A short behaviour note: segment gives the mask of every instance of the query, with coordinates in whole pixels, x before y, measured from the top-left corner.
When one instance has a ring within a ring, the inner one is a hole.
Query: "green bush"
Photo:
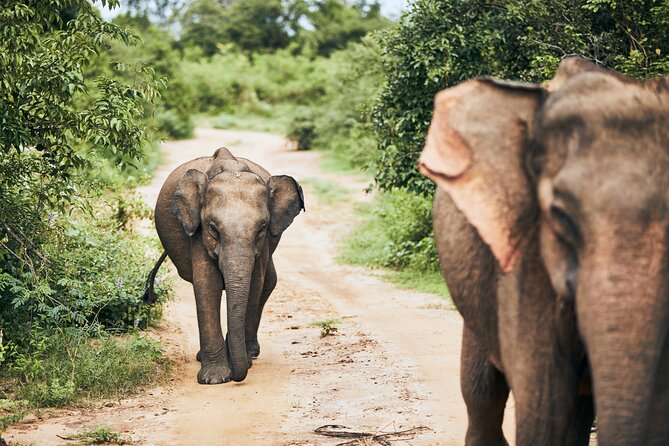
[[[390,268],[392,272],[383,276],[401,287],[414,289],[451,298],[441,274],[431,224],[431,199],[404,190],[394,189],[381,193],[375,206],[370,210],[369,205],[361,206],[357,211],[363,222],[341,244],[338,260],[347,263],[371,267],[381,267]]]
[[[376,156],[376,142],[372,136],[370,108],[383,83],[383,72],[376,40],[368,37],[359,43],[351,44],[343,50],[333,53],[329,58],[318,60],[319,69],[329,74],[324,84],[324,94],[313,108],[314,121],[316,137],[314,146],[334,153],[337,157],[345,160],[356,169],[366,168]]]
[[[183,139],[192,137],[193,135],[195,125],[190,115],[189,114],[181,113],[177,110],[173,109],[167,109],[160,107],[155,115],[155,118],[157,129],[160,133],[171,139]]]
[[[309,111],[307,111],[294,117],[289,126],[287,132],[287,137],[296,143],[298,150],[307,150],[312,148],[316,137],[316,129],[313,117]]]
[[[16,258],[5,257],[0,266],[0,290],[3,296],[0,306],[0,331],[3,335],[0,351],[0,362],[15,370],[23,370],[22,375],[25,382],[31,382],[33,375],[46,366],[34,359],[50,355],[52,350],[67,351],[71,358],[70,368],[74,369],[77,358],[77,349],[91,338],[111,332],[121,333],[146,328],[161,316],[162,306],[145,304],[142,299],[146,278],[158,254],[157,249],[146,251],[150,244],[146,237],[130,230],[122,230],[134,216],[145,216],[126,200],[109,200],[115,205],[96,209],[93,214],[78,210],[67,217],[53,214],[48,232],[44,232],[40,249],[24,247],[24,251],[14,252]],[[69,390],[65,381],[54,383],[54,395],[66,395]],[[165,296],[167,285],[159,279],[158,293]],[[119,213],[121,207],[125,208],[126,216]]]
[[[164,378],[169,370],[170,364],[163,355],[160,344],[144,336],[133,335],[123,340],[107,337],[94,341],[89,341],[80,345],[74,366],[69,352],[59,344],[55,344],[46,349],[37,356],[30,358],[30,362],[22,365],[21,369],[14,372],[21,375],[17,392],[17,397],[27,401],[32,407],[59,407],[77,402],[87,398],[121,398],[132,394],[137,387],[157,382]],[[30,378],[25,380],[25,374],[29,374]]]
[[[363,215],[363,223],[342,245],[340,259],[347,262],[369,266],[380,266],[401,269],[405,268],[422,271],[437,271],[439,267],[433,238],[431,214],[432,204],[430,199],[399,189],[382,192],[375,208]]]

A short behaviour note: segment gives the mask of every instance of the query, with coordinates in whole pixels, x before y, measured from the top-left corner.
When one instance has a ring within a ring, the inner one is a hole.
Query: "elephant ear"
[[[202,201],[207,183],[207,175],[204,173],[195,169],[189,169],[184,176],[179,182],[172,196],[172,210],[179,220],[188,236],[193,236],[197,230],[201,223],[200,216]]]
[[[425,146],[419,161],[420,171],[449,193],[455,204],[477,230],[481,238],[490,248],[504,273],[511,270],[526,237],[536,219],[537,205],[531,182],[525,168],[528,133],[535,111],[545,95],[545,89],[535,85],[491,79],[479,79],[466,82],[440,92],[435,99],[435,107]]]
[[[305,210],[304,203],[304,198],[302,189],[295,179],[289,176],[282,175],[278,176],[272,176],[268,179],[269,197],[269,208],[270,216],[269,231],[272,236],[277,236],[283,232],[292,222],[301,210]]]

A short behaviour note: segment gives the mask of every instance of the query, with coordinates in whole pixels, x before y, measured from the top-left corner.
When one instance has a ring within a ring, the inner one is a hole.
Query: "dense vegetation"
[[[143,65],[131,65],[109,58],[109,44],[130,45],[137,39],[125,29],[101,20],[98,13],[87,0],[9,1],[0,4],[0,290],[0,378],[12,381],[7,397],[25,398],[33,405],[58,405],[71,402],[91,392],[118,395],[134,382],[150,382],[166,367],[154,342],[137,337],[133,342],[118,342],[108,337],[112,333],[125,333],[144,328],[160,315],[160,306],[150,307],[141,302],[144,280],[155,254],[143,237],[132,230],[133,217],[147,214],[129,189],[144,177],[156,156],[146,118],[164,83]],[[139,358],[146,372],[130,377],[96,374],[98,382],[91,385],[91,364],[100,354],[109,355],[108,371]]]
[[[597,0],[560,0],[548,2],[537,0],[448,0],[417,0],[398,26],[379,37],[386,81],[381,95],[374,108],[374,126],[378,149],[375,177],[380,188],[406,187],[420,194],[431,194],[433,184],[418,173],[415,167],[422,147],[431,115],[431,106],[434,93],[469,78],[484,75],[536,82],[550,79],[562,57],[577,54],[587,57],[605,66],[639,78],[666,73],[669,69],[669,4],[660,0],[641,1]]]

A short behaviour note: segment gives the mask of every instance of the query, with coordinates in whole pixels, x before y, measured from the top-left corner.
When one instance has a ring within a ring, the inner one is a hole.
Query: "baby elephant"
[[[179,276],[193,285],[196,302],[200,342],[198,382],[202,384],[214,384],[244,380],[252,361],[260,352],[257,335],[262,310],[277,281],[272,255],[284,231],[304,207],[303,191],[299,184],[290,176],[272,176],[263,168],[247,159],[235,158],[227,148],[220,148],[210,157],[202,157],[183,164],[170,174],[160,192],[155,209],[155,225],[165,251],[150,273],[145,297],[146,301],[154,301],[153,284],[157,270],[167,255],[177,268]],[[223,336],[220,321],[221,295],[225,288],[227,299],[227,343]]]

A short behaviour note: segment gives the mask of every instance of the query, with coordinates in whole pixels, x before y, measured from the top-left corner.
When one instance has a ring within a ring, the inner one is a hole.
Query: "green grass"
[[[273,105],[264,103],[260,103],[253,106],[247,106],[241,107],[233,113],[225,112],[214,114],[201,114],[194,117],[197,126],[204,127],[209,127],[221,129],[232,129],[258,131],[279,134],[286,134],[295,112],[295,106],[291,104],[279,104]]]
[[[300,179],[300,184],[307,187],[309,191],[314,193],[319,203],[330,206],[342,202],[350,201],[350,192],[344,187],[333,182],[316,178],[310,177],[308,178]]]
[[[451,295],[440,271],[418,271],[414,269],[405,269],[398,271],[392,271],[387,277],[388,280],[403,289],[411,289],[427,293],[438,295],[451,301]]]
[[[323,170],[330,173],[347,174],[363,174],[366,176],[371,178],[367,172],[361,170],[352,163],[353,162],[340,152],[330,151],[332,150],[323,149],[322,151],[323,155],[321,159],[320,165]],[[318,146],[315,150],[319,150]]]
[[[122,437],[121,433],[112,430],[112,426],[96,426],[89,430],[80,432],[73,438],[82,441],[87,445],[106,444],[114,444],[118,445],[131,444],[130,440]]]
[[[417,250],[416,246],[425,247],[425,241],[432,242],[428,237],[416,245],[412,245],[408,252],[404,253],[398,248],[397,234],[406,231],[411,222],[410,215],[415,207],[405,195],[394,193],[382,195],[375,205],[363,204],[356,206],[355,213],[361,221],[360,225],[342,241],[337,260],[342,263],[357,265],[373,268],[384,268],[390,271],[382,277],[400,287],[438,295],[450,301],[450,294],[439,270],[434,249]]]
[[[11,425],[17,423],[31,411],[39,412],[40,408],[71,406],[102,398],[122,398],[133,394],[143,387],[160,383],[167,377],[171,368],[171,362],[163,355],[161,345],[157,342],[139,335],[119,337],[110,337],[100,340],[93,340],[78,346],[73,374],[71,359],[63,347],[56,346],[44,349],[41,354],[24,358],[17,364],[12,365],[11,370],[5,369],[0,376],[0,398],[0,434]],[[127,440],[105,427],[98,427],[76,438],[90,444],[129,444]]]
[[[162,348],[159,343],[148,338],[136,335],[123,339],[111,337],[101,340],[94,340],[78,346],[74,368],[70,357],[63,347],[59,346],[46,350],[43,356],[24,360],[22,367],[22,376],[15,376],[13,380],[17,386],[15,395],[10,396],[17,400],[23,400],[30,407],[59,407],[79,403],[86,399],[117,398],[125,397],[148,385],[158,383],[166,377],[172,365],[162,353]]]

